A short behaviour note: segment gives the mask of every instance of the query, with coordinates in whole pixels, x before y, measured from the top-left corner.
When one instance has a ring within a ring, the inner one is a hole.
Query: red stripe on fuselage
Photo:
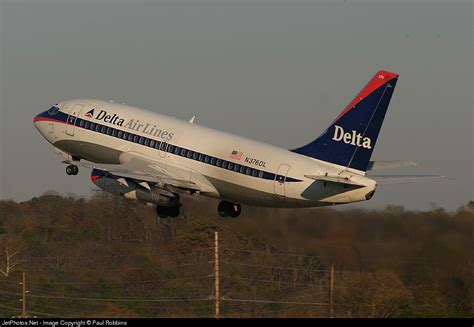
[[[48,121],[60,123],[66,123],[63,121],[51,118],[46,117],[42,117],[38,116],[34,118],[34,122],[44,121]]]
[[[365,98],[380,87],[393,79],[398,77],[398,74],[386,71],[379,71],[362,90],[352,101],[344,110],[334,121],[335,122],[343,116],[352,109]]]

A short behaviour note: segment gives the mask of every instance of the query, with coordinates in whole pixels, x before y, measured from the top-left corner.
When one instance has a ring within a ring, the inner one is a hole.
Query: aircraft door
[[[274,189],[275,195],[283,197],[285,197],[285,187],[286,179],[290,166],[287,164],[281,164],[276,174],[274,182]]]
[[[166,156],[168,144],[167,142],[161,142],[159,149],[159,154],[161,158],[166,158]]]
[[[68,117],[66,125],[66,134],[71,135],[69,136],[74,136],[74,130],[76,122],[76,120],[82,110],[84,106],[83,104],[75,104],[71,110]]]

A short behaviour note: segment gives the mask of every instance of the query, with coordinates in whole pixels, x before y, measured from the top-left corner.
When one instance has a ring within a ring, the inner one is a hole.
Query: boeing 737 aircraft
[[[91,181],[104,190],[126,198],[155,204],[158,217],[177,217],[180,212],[180,193],[198,194],[221,199],[217,210],[222,217],[238,217],[241,212],[241,204],[274,207],[313,207],[349,203],[371,199],[377,187],[376,180],[367,177],[367,171],[379,168],[389,168],[412,165],[404,161],[389,161],[377,162],[369,161],[399,76],[389,71],[379,71],[321,135],[312,142],[296,149],[288,150],[194,124],[137,108],[122,104],[87,99],[71,100],[58,103],[34,118],[35,126],[46,140],[52,144],[68,165],[66,171],[68,175],[78,175],[78,165],[92,168]]]

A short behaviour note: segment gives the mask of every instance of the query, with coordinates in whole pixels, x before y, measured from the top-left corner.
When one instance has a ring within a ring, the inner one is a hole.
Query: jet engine
[[[154,204],[165,207],[173,207],[177,205],[179,201],[175,194],[166,190],[155,186],[145,181],[138,181],[134,179],[116,176],[108,172],[97,169],[93,169],[91,176],[91,181],[101,189],[116,195],[122,196],[127,199],[131,199]]]

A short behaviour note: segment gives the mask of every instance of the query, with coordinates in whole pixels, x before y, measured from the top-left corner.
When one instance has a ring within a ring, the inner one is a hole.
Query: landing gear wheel
[[[229,216],[232,218],[236,218],[240,215],[241,211],[241,205],[239,204],[232,204],[231,209],[229,212]]]
[[[168,213],[169,217],[174,218],[178,217],[180,213],[180,207],[178,206],[174,206],[176,207],[169,207],[168,209]]]
[[[218,212],[221,217],[227,217],[236,218],[240,215],[241,211],[241,205],[225,201],[223,201],[219,203],[218,208]]]
[[[79,168],[75,165],[69,165],[66,167],[66,171],[67,175],[77,175],[79,171]]]
[[[180,206],[169,207],[161,206],[156,206],[156,210],[157,214],[160,218],[166,218],[170,217],[171,218],[175,218],[179,216],[180,212]]]
[[[168,215],[166,213],[166,207],[158,206],[156,206],[156,212],[159,218],[168,218]]]
[[[228,217],[229,215],[230,203],[225,201],[223,201],[219,203],[218,208],[218,212],[221,217]]]

